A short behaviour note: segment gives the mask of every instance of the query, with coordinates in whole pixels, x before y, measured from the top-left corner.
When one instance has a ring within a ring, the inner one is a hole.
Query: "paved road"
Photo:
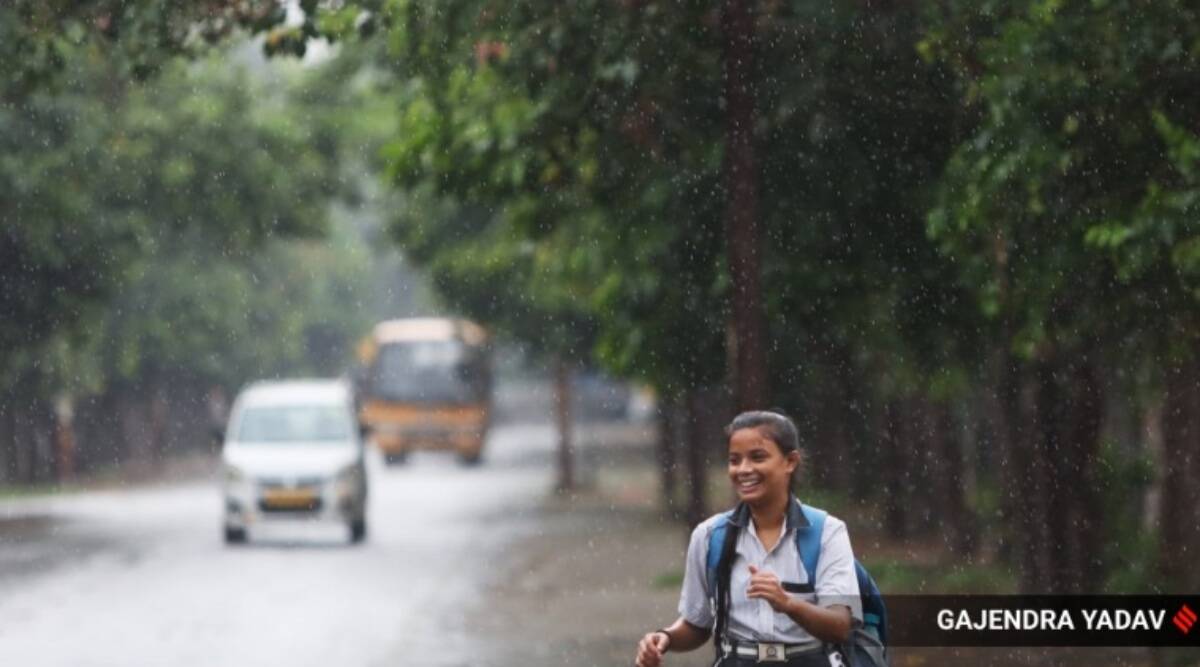
[[[219,536],[220,499],[214,482],[0,502],[0,665],[206,665],[450,665],[491,664],[464,623],[512,542],[537,530],[537,509],[552,480],[552,432],[547,428],[510,426],[497,429],[488,445],[486,464],[463,469],[450,458],[432,454],[414,456],[404,467],[386,468],[375,458],[370,465],[370,536],[364,545],[348,546],[341,526],[297,526],[256,536],[264,539],[244,547],[225,547]]]

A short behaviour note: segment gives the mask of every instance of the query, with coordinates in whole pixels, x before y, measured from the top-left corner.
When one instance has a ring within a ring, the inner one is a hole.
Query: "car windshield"
[[[353,431],[350,417],[344,407],[335,405],[289,405],[285,406],[268,406],[248,408],[243,412],[237,434],[238,441],[245,443],[281,443],[296,442],[333,444],[347,442],[351,437]]]

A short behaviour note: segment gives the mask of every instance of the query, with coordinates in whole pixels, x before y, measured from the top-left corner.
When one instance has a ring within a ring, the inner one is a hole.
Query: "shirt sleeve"
[[[706,565],[710,522],[704,522],[696,527],[691,536],[685,563],[685,569],[678,610],[681,617],[693,626],[710,630],[715,622],[709,600]]]
[[[822,537],[821,555],[816,574],[814,587],[818,605],[828,607],[839,605],[849,607],[853,618],[858,624],[862,624],[862,610],[854,557],[845,523],[833,517],[827,517]]]

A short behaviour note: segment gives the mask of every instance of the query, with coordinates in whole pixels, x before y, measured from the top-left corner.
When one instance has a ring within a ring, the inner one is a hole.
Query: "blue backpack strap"
[[[885,666],[891,664],[887,654],[887,616],[882,595],[875,582],[857,558],[854,563],[862,607],[864,627],[868,634],[863,636],[855,632],[848,643],[842,647],[843,652],[849,651],[849,664],[857,666]],[[806,528],[799,528],[796,533],[797,549],[809,578],[808,584],[815,588],[815,581],[825,520],[828,515],[825,511],[802,504],[801,508],[810,525]],[[872,635],[873,639],[865,639],[866,635]]]
[[[706,579],[708,586],[708,594],[711,599],[716,595],[716,578],[725,539],[733,509],[720,515],[717,519],[709,536],[706,560]]]
[[[861,597],[864,625],[869,629],[874,629],[877,638],[883,646],[887,646],[887,614],[882,595],[873,579],[861,563],[855,560],[855,568]]]
[[[808,584],[815,589],[817,568],[821,550],[821,543],[827,511],[801,504],[802,511],[809,523],[809,527],[798,527],[796,531],[796,545],[808,577]]]

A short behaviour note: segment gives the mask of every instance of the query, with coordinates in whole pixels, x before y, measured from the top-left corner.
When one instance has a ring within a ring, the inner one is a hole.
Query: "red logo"
[[[1197,615],[1185,603],[1173,618],[1173,623],[1184,635],[1188,634],[1197,620]]]

